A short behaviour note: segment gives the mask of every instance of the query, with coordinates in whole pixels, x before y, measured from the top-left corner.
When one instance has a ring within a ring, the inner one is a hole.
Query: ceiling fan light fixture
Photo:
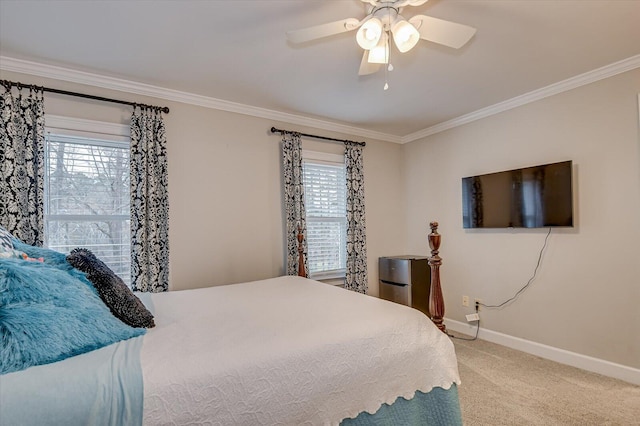
[[[380,38],[378,44],[369,50],[368,61],[369,63],[382,64],[388,64],[389,60],[389,54],[388,37],[386,33],[383,33]]]
[[[418,42],[420,38],[420,34],[414,26],[403,18],[399,17],[393,25],[391,29],[396,46],[401,53],[409,52]]]
[[[358,71],[358,75],[363,76],[372,74],[381,68],[385,68],[385,75],[393,69],[390,63],[390,39],[393,38],[399,53],[405,53],[411,50],[421,39],[448,47],[458,49],[465,45],[476,33],[476,29],[469,26],[421,14],[411,16],[408,20],[400,14],[406,6],[420,6],[429,0],[361,0],[368,4],[365,8],[366,15],[363,19],[349,18],[287,32],[287,39],[294,44],[303,43],[355,30],[357,44],[364,50]]]
[[[359,46],[365,50],[369,50],[373,48],[378,44],[381,37],[383,33],[383,27],[382,23],[377,17],[372,17],[362,24],[358,31],[356,35],[356,39]]]

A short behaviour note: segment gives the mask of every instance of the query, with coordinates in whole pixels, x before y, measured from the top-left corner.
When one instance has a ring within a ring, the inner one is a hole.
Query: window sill
[[[345,269],[338,269],[336,270],[330,270],[317,272],[309,274],[309,278],[314,280],[336,286],[344,286],[345,279],[346,273]]]
[[[343,287],[344,285],[344,277],[340,277],[342,278],[311,278],[314,279],[320,282],[331,285],[336,286]]]
[[[309,278],[320,281],[335,279],[338,280],[344,280],[346,276],[346,268],[341,268],[343,269],[338,269],[319,271],[309,273]]]

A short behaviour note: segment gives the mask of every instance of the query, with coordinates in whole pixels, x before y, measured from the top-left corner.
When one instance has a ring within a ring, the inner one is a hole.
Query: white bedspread
[[[256,282],[151,295],[157,326],[145,335],[141,355],[144,383],[144,425],[177,424],[268,425],[336,424],[363,411],[375,413],[383,402],[391,404],[399,395],[411,400],[416,390],[427,392],[434,387],[449,389],[452,383],[460,383],[453,345],[447,336],[438,330],[426,316],[417,310],[298,277],[282,277]]]

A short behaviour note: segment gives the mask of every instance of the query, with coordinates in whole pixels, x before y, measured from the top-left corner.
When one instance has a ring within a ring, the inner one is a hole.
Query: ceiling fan
[[[388,71],[392,70],[392,66],[389,62],[389,40],[392,39],[398,50],[402,53],[408,52],[422,39],[457,49],[466,44],[475,33],[476,29],[469,26],[423,15],[415,15],[407,20],[401,14],[405,6],[420,6],[429,0],[361,0],[365,5],[367,15],[363,19],[351,18],[286,32],[288,40],[294,43],[302,43],[357,29],[356,39],[359,46],[363,48],[364,52],[359,71],[359,75],[367,75],[377,72],[381,66],[386,63]]]

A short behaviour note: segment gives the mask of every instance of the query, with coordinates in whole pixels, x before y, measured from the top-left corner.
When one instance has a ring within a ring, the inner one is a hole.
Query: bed
[[[454,348],[449,338],[426,316],[418,310],[297,276],[286,276],[253,282],[174,292],[137,294],[138,298],[153,315],[156,327],[94,350],[0,375],[0,425],[91,424],[120,425],[124,424],[311,425],[419,424],[462,425],[457,389],[460,382]],[[17,245],[30,256],[45,255],[44,266],[29,264],[37,273],[46,272],[48,255],[56,258],[68,274],[84,275],[62,263],[61,258],[42,249]],[[0,265],[15,266],[20,261],[0,259]],[[0,287],[3,280],[0,268]]]

